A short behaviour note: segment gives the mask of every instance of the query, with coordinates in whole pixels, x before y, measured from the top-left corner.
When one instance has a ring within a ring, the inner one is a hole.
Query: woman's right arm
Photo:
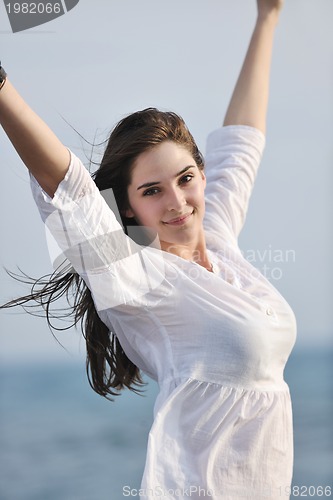
[[[7,79],[0,91],[0,123],[22,160],[43,189],[49,196],[53,196],[59,184],[64,178],[69,166],[70,160],[70,154],[68,150],[37,114],[29,107],[15,89],[8,79]]]

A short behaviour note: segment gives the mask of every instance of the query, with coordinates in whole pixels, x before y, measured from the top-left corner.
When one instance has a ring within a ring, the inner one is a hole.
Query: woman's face
[[[204,191],[206,183],[205,175],[197,166],[190,153],[183,147],[171,141],[166,141],[139,155],[132,169],[131,183],[128,187],[128,196],[130,208],[126,212],[126,217],[135,217],[140,225],[147,226],[157,231],[161,244],[162,249],[171,245],[194,246],[203,236],[204,198]]]

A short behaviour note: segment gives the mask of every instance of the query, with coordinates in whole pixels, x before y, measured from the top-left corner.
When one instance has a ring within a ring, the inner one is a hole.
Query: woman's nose
[[[180,212],[186,204],[186,202],[184,194],[182,190],[178,188],[179,189],[172,189],[168,194],[167,205],[167,209],[170,211],[174,210]]]

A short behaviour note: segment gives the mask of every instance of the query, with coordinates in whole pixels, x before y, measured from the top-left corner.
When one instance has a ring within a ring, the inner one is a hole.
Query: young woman
[[[234,499],[243,497],[254,499],[287,497],[292,475],[293,450],[290,393],[283,377],[283,370],[295,340],[295,319],[290,307],[269,282],[243,258],[236,241],[246,215],[249,198],[263,149],[273,37],[283,0],[257,0],[258,16],[251,42],[222,127],[209,136],[205,162],[181,117],[151,108],[132,114],[121,121],[111,134],[101,165],[92,179],[79,160],[54,135],[23,101],[1,70],[0,113],[1,124],[30,172],[33,193],[43,219],[59,245],[69,266],[55,274],[39,291],[10,303],[7,307],[35,300],[47,308],[60,294],[75,290],[74,314],[76,322],[83,318],[90,382],[96,391],[105,396],[140,382],[141,371],[158,381],[160,388],[154,411],[155,420],[150,432],[141,498],[173,498],[171,491],[183,492],[182,496]],[[134,240],[141,226],[154,233],[144,244]]]

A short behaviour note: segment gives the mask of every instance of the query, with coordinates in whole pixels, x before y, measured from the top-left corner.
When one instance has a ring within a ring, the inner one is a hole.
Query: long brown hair
[[[62,269],[36,280],[26,275],[21,276],[13,273],[8,273],[13,277],[31,286],[31,293],[4,304],[1,308],[8,308],[20,305],[29,313],[36,314],[36,309],[43,309],[48,324],[51,330],[63,330],[79,324],[86,343],[87,351],[86,366],[89,383],[95,392],[109,399],[125,388],[138,392],[143,383],[140,370],[128,358],[122,348],[117,337],[99,318],[89,289],[82,278],[68,269]],[[111,132],[100,166],[92,177],[100,191],[112,188],[126,233],[128,226],[137,225],[136,220],[127,218],[124,214],[129,204],[127,189],[131,179],[131,171],[137,157],[142,153],[165,141],[172,141],[186,148],[192,156],[200,170],[204,168],[203,158],[183,119],[173,112],[163,112],[151,107],[129,115],[120,121]],[[72,318],[71,325],[60,329],[52,323],[55,318],[61,319]],[[55,312],[51,306],[61,298],[65,298],[68,306]]]

